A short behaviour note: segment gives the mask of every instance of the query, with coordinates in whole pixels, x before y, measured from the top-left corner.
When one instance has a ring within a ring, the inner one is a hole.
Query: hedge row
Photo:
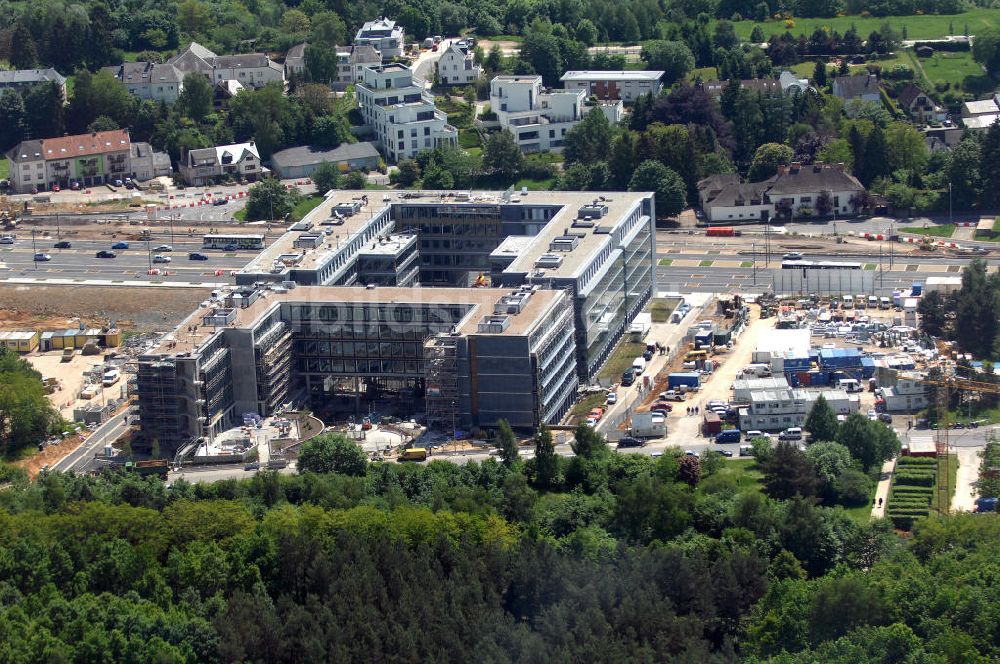
[[[908,475],[904,476],[897,476],[895,482],[899,484],[906,485],[922,486],[929,487],[933,486],[935,477],[933,475],[927,476],[917,476]]]
[[[906,494],[923,494],[930,495],[934,492],[932,487],[908,485],[894,485],[892,492],[894,495],[899,493]]]
[[[936,467],[938,459],[926,457],[902,457],[897,460],[896,467],[913,466],[929,466]]]

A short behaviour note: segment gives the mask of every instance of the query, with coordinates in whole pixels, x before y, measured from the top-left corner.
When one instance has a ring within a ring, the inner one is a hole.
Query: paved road
[[[91,433],[83,443],[54,466],[53,470],[65,472],[73,471],[82,472],[92,467],[94,455],[103,451],[104,445],[117,439],[127,429],[122,415],[118,415],[103,424]]]

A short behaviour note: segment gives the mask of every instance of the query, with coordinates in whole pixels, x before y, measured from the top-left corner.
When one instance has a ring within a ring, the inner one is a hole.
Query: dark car
[[[210,259],[204,254],[197,252],[193,252],[189,254],[189,260],[206,261]]]
[[[725,457],[733,457],[734,455],[733,451],[727,450],[717,450],[718,453]]]
[[[622,374],[621,386],[631,386],[634,382],[634,372],[630,369]]]
[[[68,241],[59,241],[54,244],[54,248],[59,249],[69,249],[73,245]]]
[[[95,253],[95,258],[108,258],[113,259],[117,257],[117,255],[115,252],[106,250],[101,250]]]
[[[643,440],[630,436],[625,436],[618,441],[618,448],[641,447],[645,444]]]
[[[654,354],[652,351],[646,350],[643,354],[643,359],[647,361],[647,362],[651,360]]]
[[[129,243],[120,241],[112,244],[111,248],[118,250],[124,250],[129,248]]]
[[[673,408],[673,404],[663,401],[656,403],[652,408],[657,409],[664,410],[668,412],[672,412]]]
[[[227,204],[228,202],[226,199],[222,198],[218,198],[213,201],[213,205],[216,206],[223,206]]]

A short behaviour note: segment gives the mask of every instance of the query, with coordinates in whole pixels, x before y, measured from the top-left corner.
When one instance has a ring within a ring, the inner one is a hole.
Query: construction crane
[[[939,511],[949,512],[952,491],[951,482],[951,475],[949,411],[950,395],[952,390],[963,392],[986,393],[1000,395],[1000,385],[992,383],[961,378],[954,376],[945,376],[939,379],[922,378],[918,381],[935,387],[935,403],[938,425],[936,447],[939,458],[943,454],[943,472],[938,473]]]

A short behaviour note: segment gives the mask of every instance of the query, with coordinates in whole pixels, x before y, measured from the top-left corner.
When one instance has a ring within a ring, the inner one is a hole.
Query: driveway
[[[978,480],[980,460],[979,453],[984,449],[983,445],[975,447],[957,447],[953,448],[958,459],[958,465],[955,490],[951,504],[951,510],[955,512],[960,511],[974,512],[976,493],[973,483]]]

